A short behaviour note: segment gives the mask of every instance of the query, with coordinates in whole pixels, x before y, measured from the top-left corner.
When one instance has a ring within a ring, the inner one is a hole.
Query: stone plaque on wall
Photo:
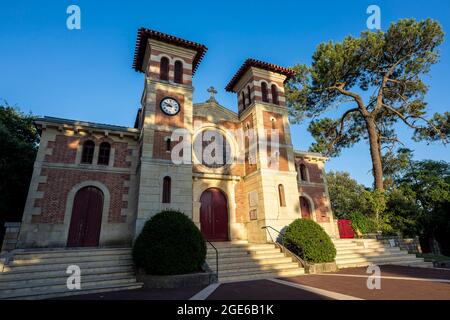
[[[257,209],[253,209],[251,210],[250,211],[250,220],[257,220]]]
[[[249,207],[256,207],[258,203],[258,195],[257,191],[252,191],[248,193],[249,203]]]

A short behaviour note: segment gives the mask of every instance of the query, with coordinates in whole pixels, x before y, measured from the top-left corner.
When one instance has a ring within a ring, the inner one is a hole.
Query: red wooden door
[[[69,247],[79,247],[98,246],[99,242],[103,204],[103,193],[98,188],[92,187],[86,187],[79,190],[75,196],[73,206],[67,245]]]
[[[309,219],[311,219],[311,209],[309,203],[309,201],[304,197],[300,197],[300,202],[301,212],[302,218]]]
[[[340,238],[354,238],[354,231],[351,225],[351,220],[347,219],[338,219],[338,226]]]
[[[200,211],[200,217],[201,231],[205,237],[207,239],[211,241],[228,241],[228,211],[226,198],[220,190],[215,188],[211,188],[203,192],[200,199],[201,204]]]

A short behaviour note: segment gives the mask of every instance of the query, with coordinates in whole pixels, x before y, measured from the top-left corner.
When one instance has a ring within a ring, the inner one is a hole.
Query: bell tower
[[[193,115],[193,105],[192,96],[193,92],[192,77],[207,49],[204,45],[141,27],[138,32],[133,67],[136,71],[144,73],[144,88],[141,100],[141,107],[139,111],[135,126],[141,130],[140,141],[140,166],[138,170],[139,183],[138,202],[135,236],[139,235],[140,231],[147,220],[160,211],[166,209],[173,209],[180,210],[192,218],[192,163],[186,163],[174,165],[172,161],[172,150],[183,140],[172,141],[171,137],[174,130],[183,129],[192,137]]]
[[[263,226],[271,226],[279,230],[300,216],[299,197],[297,181],[297,175],[288,119],[288,112],[285,101],[284,82],[294,75],[293,70],[253,59],[247,59],[226,87],[226,91],[237,93],[239,115],[244,131],[253,132],[253,146],[250,142],[245,145],[245,189],[247,194],[249,213],[249,221],[247,225],[248,241],[253,242],[265,242],[270,239]]]

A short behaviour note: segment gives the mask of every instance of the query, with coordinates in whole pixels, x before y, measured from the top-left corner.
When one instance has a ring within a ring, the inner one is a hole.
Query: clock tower
[[[134,126],[140,129],[139,151],[140,163],[137,174],[139,181],[138,191],[136,195],[138,205],[135,234],[137,236],[147,220],[160,211],[166,209],[180,210],[192,218],[192,163],[186,163],[174,165],[172,161],[172,150],[183,138],[178,141],[172,141],[171,137],[174,130],[183,128],[191,138],[193,131],[193,105],[192,96],[193,92],[192,77],[207,49],[204,45],[189,41],[149,29],[141,28],[138,32],[133,68],[137,71],[145,74],[144,89],[141,100],[141,106]]]

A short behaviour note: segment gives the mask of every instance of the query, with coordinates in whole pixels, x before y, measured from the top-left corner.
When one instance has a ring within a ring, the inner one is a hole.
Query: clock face
[[[167,97],[163,99],[162,98],[160,105],[161,110],[166,114],[172,116],[177,114],[180,110],[180,106],[179,103],[173,98]]]

